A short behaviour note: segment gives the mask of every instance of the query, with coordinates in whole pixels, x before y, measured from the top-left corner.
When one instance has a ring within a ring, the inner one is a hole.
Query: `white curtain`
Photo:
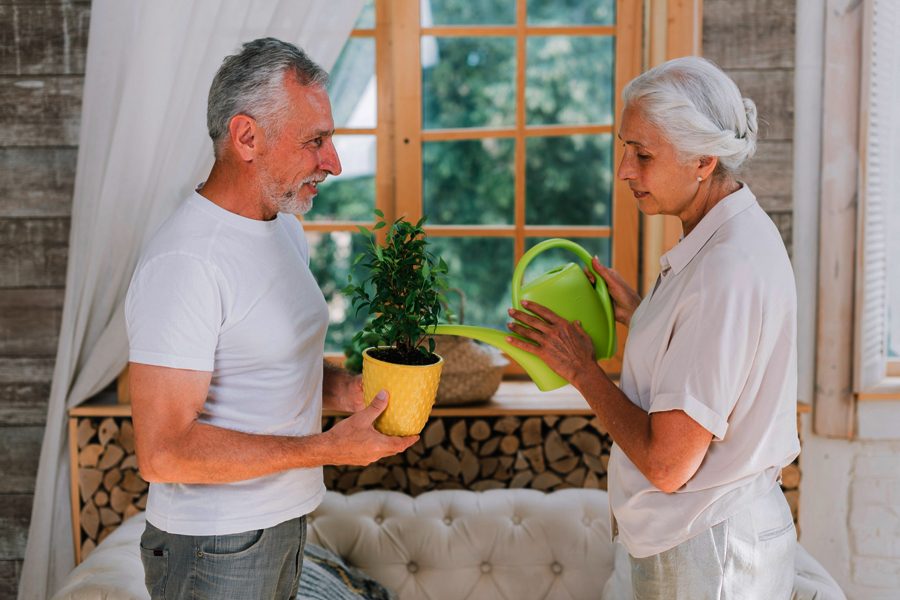
[[[361,0],[94,0],[92,7],[63,315],[24,565],[19,587],[18,599],[43,600],[52,595],[74,563],[65,412],[107,386],[127,363],[127,341],[124,328],[123,303],[130,277],[143,243],[156,227],[205,176],[212,164],[212,151],[205,125],[206,97],[213,76],[224,56],[235,53],[243,42],[269,35],[298,45],[327,70],[333,66],[363,5]]]

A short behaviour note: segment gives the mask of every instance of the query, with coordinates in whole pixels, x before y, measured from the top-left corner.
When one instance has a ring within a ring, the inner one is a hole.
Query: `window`
[[[641,64],[640,3],[609,0],[588,3],[569,0],[425,0],[421,2],[369,1],[333,72],[330,87],[337,131],[335,141],[345,172],[326,181],[305,223],[313,254],[312,266],[331,310],[331,324],[325,349],[338,352],[362,325],[340,294],[353,258],[363,242],[355,226],[372,224],[372,208],[379,207],[389,218],[426,216],[431,246],[450,266],[450,283],[465,292],[465,322],[504,329],[515,261],[532,245],[551,236],[575,239],[637,286],[638,216],[627,187],[615,183],[614,168],[621,150],[614,138],[621,86],[639,73]],[[534,263],[530,273],[574,258],[561,252]],[[619,358],[606,366],[618,372]]]

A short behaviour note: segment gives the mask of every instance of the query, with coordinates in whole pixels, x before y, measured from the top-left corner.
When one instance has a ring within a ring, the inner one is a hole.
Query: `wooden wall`
[[[761,204],[779,228],[790,252],[792,241],[792,146],[794,99],[793,90],[794,63],[795,1],[759,0],[703,0],[703,54],[721,67],[734,79],[744,95],[754,100],[757,106],[760,124],[760,133],[757,153],[742,176],[757,196]]]
[[[26,540],[63,300],[69,228],[90,7],[90,2],[0,0],[0,598],[14,598]]]
[[[15,597],[27,533],[33,491],[62,307],[83,78],[90,9],[88,0],[0,0],[0,599]],[[763,123],[759,153],[745,177],[780,228],[788,245],[791,238],[791,185],[792,171],[794,2],[770,0],[704,0],[704,53],[725,68],[748,96],[756,100]]]

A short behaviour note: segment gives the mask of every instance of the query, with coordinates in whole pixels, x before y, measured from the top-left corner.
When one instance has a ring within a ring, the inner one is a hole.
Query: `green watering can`
[[[615,352],[616,346],[614,312],[605,282],[591,267],[592,257],[582,246],[565,239],[555,238],[539,243],[524,254],[515,268],[512,285],[512,305],[522,311],[521,300],[528,300],[543,305],[569,321],[579,320],[593,341],[596,359],[610,358]],[[461,336],[481,341],[501,349],[521,366],[542,392],[554,390],[568,383],[536,356],[511,345],[506,341],[506,337],[522,337],[510,332],[468,325],[440,324],[432,329],[433,334]],[[524,272],[530,262],[538,255],[551,248],[562,248],[573,251],[595,275],[596,285],[592,286],[579,265],[568,263],[550,270],[527,284],[523,284]]]

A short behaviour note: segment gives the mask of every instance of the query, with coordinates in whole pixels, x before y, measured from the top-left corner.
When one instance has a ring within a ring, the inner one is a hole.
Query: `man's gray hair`
[[[733,176],[745,161],[755,154],[758,130],[756,104],[748,98],[743,98],[736,84],[722,70],[709,60],[698,57],[685,57],[668,61],[635,78],[623,90],[624,104],[639,108],[647,119],[661,131],[668,141],[674,145],[681,159],[686,160],[702,156],[717,156],[719,161],[715,174]]]
[[[229,135],[229,124],[234,115],[243,114],[249,116],[259,122],[266,134],[278,138],[288,107],[288,98],[283,85],[285,75],[291,72],[302,86],[326,85],[328,78],[327,72],[309,58],[305,52],[294,45],[272,38],[260,38],[244,44],[241,51],[237,54],[226,57],[216,74],[210,88],[207,107],[207,123],[209,134],[213,142],[215,155],[218,159]]]

